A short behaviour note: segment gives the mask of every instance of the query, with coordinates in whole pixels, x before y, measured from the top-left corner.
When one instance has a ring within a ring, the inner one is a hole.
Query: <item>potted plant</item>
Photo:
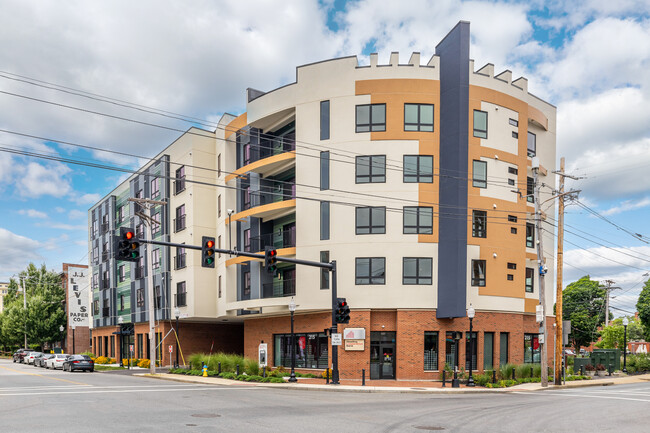
[[[599,376],[605,376],[606,370],[605,366],[602,364],[597,364],[595,368],[596,370],[596,374]]]
[[[591,364],[587,364],[585,367],[586,374],[593,377],[594,376],[596,372],[596,367]]]

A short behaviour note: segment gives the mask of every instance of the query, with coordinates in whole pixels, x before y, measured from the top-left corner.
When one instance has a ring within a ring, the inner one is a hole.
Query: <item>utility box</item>
[[[615,370],[620,370],[620,349],[594,349],[591,355],[591,364],[595,366],[599,364],[605,365],[606,370],[611,364]]]
[[[583,358],[575,357],[574,359],[573,370],[574,374],[579,374],[581,370],[581,367],[584,367],[584,371],[586,372],[586,366],[592,364],[591,359],[589,358]]]

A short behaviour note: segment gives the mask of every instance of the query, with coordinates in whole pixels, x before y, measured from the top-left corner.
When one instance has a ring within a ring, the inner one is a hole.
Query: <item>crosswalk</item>
[[[542,391],[532,392],[520,391],[514,393],[531,396],[547,396],[552,395],[560,397],[590,399],[618,400],[650,403],[650,384],[636,384],[634,385],[627,385],[607,387],[596,387],[556,390]]]
[[[219,391],[254,390],[254,387],[219,386],[209,385],[204,386],[200,385],[180,384],[161,384],[159,385],[131,385],[109,386],[83,385],[57,386],[23,387],[10,387],[0,388],[0,397],[5,396],[30,396],[86,394],[103,394],[126,393],[160,393],[184,391],[189,392]]]

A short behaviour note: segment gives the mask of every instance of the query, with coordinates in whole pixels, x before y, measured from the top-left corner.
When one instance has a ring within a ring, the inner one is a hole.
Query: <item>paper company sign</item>
[[[68,324],[71,326],[89,326],[89,281],[87,268],[68,267]]]

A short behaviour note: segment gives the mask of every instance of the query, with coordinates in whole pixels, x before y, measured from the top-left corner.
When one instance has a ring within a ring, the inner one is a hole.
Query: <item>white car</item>
[[[35,357],[42,355],[42,352],[30,352],[30,354],[25,356],[25,364],[33,364],[34,362]]]
[[[49,369],[62,369],[63,363],[69,355],[67,354],[55,354],[55,356],[46,360],[46,368]]]

